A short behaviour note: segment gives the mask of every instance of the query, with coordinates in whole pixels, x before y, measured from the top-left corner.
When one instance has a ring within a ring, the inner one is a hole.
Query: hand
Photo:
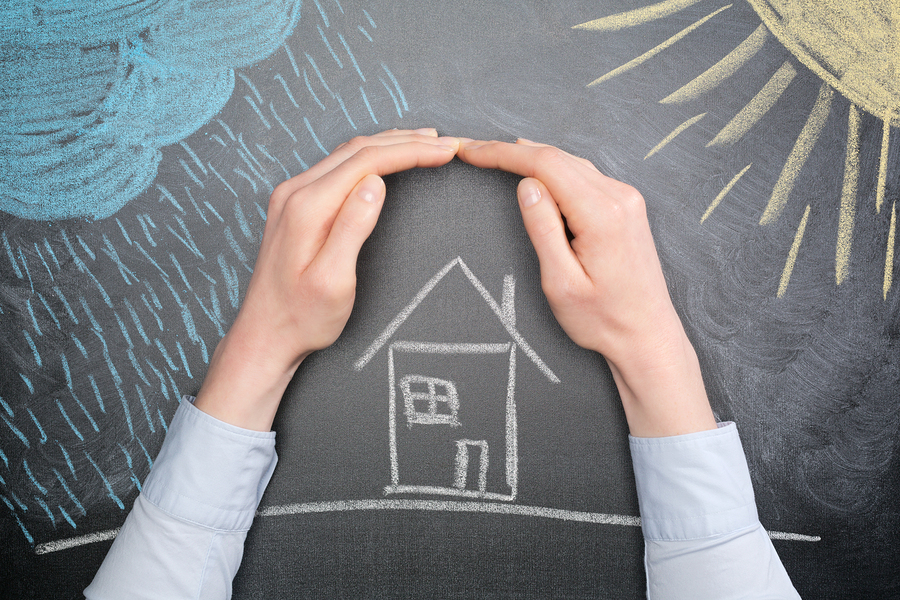
[[[520,139],[516,144],[464,140],[458,157],[474,166],[500,169],[524,176],[517,189],[524,224],[539,258],[542,286],[553,312],[563,329],[577,344],[601,353],[607,360],[617,384],[632,435],[650,437],[673,435],[717,427],[705,392],[697,358],[670,299],[646,215],[644,200],[634,188],[601,174],[590,162],[553,147]],[[565,226],[575,237],[569,243]]]
[[[349,317],[355,298],[357,254],[376,224],[386,192],[381,176],[416,167],[436,167],[451,161],[459,147],[457,138],[439,138],[433,129],[412,131],[391,130],[369,137],[358,137],[340,146],[325,159],[303,173],[279,185],[271,196],[263,239],[251,281],[235,323],[217,347],[195,406],[224,421],[250,429],[268,430],[287,384],[303,359],[313,351],[327,347],[337,339]]]

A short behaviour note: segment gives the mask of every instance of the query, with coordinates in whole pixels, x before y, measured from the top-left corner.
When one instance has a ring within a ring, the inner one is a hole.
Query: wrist
[[[254,331],[246,329],[239,316],[234,325],[218,344],[212,357],[206,377],[197,395],[195,407],[225,422],[248,429],[266,431],[270,429],[283,395],[298,366],[308,353],[298,356],[289,356],[278,351],[274,344]]]
[[[706,393],[696,352],[684,332],[681,330],[668,338],[657,336],[653,344],[632,347],[630,355],[613,360],[607,359],[619,392],[631,434],[636,437],[659,437],[677,435],[710,429],[717,427]]]

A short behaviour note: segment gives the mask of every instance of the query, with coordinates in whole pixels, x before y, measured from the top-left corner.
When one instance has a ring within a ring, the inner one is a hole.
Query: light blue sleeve
[[[766,533],[759,521],[748,467],[734,423],[723,423],[715,430],[662,438],[629,438],[635,472],[645,546],[645,560],[648,600],[689,599],[693,600],[745,598],[762,599],[800,599]]]
[[[161,450],[132,509],[92,583],[85,591],[87,600],[160,599],[225,599],[231,597],[232,581],[240,565],[245,537],[277,461],[274,432],[249,431],[220,421],[195,408],[186,396],[177,410]]]

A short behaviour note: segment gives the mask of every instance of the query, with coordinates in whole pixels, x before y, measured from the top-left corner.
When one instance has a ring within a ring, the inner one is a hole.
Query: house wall
[[[509,382],[510,358],[508,350],[490,353],[470,353],[428,354],[417,352],[406,352],[392,348],[396,387],[404,375],[411,374],[435,377],[454,382],[459,399],[458,426],[414,424],[409,423],[404,410],[402,393],[398,390],[394,400],[396,408],[396,427],[394,431],[398,464],[398,485],[453,488],[458,448],[457,441],[464,439],[487,442],[488,451],[487,492],[512,497],[514,490],[510,485],[507,464],[508,453],[516,450],[515,430],[507,432],[508,410],[516,410],[509,402]],[[475,466],[470,464],[470,471],[477,473]],[[466,488],[473,491],[471,483]]]

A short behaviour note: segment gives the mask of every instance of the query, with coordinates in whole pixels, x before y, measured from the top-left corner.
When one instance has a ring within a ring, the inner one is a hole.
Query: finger
[[[418,141],[395,145],[372,146],[365,148],[324,176],[292,194],[280,208],[274,209],[271,204],[266,227],[285,218],[291,219],[291,230],[303,233],[296,238],[295,249],[298,255],[312,257],[318,254],[326,240],[343,203],[363,178],[370,174],[383,175],[419,166],[428,167],[440,166],[451,160],[455,153],[455,148],[450,146],[445,147],[422,143]]]
[[[438,137],[437,130],[434,128],[422,128],[413,130],[405,129],[393,129],[382,131],[367,137],[371,138],[382,139],[386,138],[418,135],[435,138]],[[336,147],[332,154],[339,149],[348,145],[348,142],[343,142]],[[364,138],[367,136],[357,136],[360,138]]]
[[[563,150],[560,150],[583,165],[594,171],[599,172],[595,165],[590,161],[582,157],[577,156]],[[537,147],[550,147],[549,145],[532,141],[525,138],[518,138],[516,141],[517,144],[527,145]]]
[[[546,162],[556,166],[557,162],[570,169],[577,164],[577,168],[586,167],[593,173],[601,173],[591,162],[553,146],[519,138],[515,144],[495,141],[462,140],[459,155],[462,160],[479,167],[500,169],[526,176],[537,176],[537,170]]]
[[[385,184],[379,175],[369,174],[362,179],[345,199],[335,219],[330,232],[316,260],[325,268],[338,276],[349,276],[355,273],[356,263],[361,247],[376,225],[385,197]]]
[[[550,190],[562,213],[568,219],[574,218],[576,223],[589,214],[597,197],[603,195],[603,191],[619,183],[594,170],[589,170],[564,152],[552,146],[547,146],[475,141],[461,144],[458,154],[461,160],[478,167],[498,169],[538,179]]]
[[[371,136],[358,136],[343,144],[318,163],[300,174],[285,181],[277,186],[270,200],[270,210],[278,208],[290,194],[325,175],[361,149],[370,146],[377,146],[397,144],[418,141],[435,145],[446,145],[454,142],[455,138],[438,138],[436,130],[432,128],[426,128],[419,130],[391,130]]]
[[[382,176],[418,167],[436,167],[447,163],[455,156],[458,145],[437,145],[416,140],[399,144],[367,146],[336,167],[325,176],[311,183],[303,189],[303,195],[309,197],[312,210],[331,210],[336,213],[341,203],[361,179],[370,173]],[[456,138],[448,138],[454,142]]]
[[[436,129],[432,127],[427,127],[425,128],[419,128],[414,130],[406,129],[390,129],[377,133],[372,137],[380,137],[397,135],[418,134],[433,137],[438,137],[438,133]]]
[[[403,130],[395,129],[383,131],[370,136],[357,136],[346,142],[340,144],[330,153],[328,157],[316,165],[333,163],[342,161],[363,147],[370,145],[384,145],[422,138],[427,138],[422,141],[433,141],[438,137],[436,128],[423,128],[414,130]]]
[[[321,161],[300,175],[296,178],[298,185],[303,185],[310,180],[320,177],[364,147],[375,145],[387,145],[407,142],[416,140],[439,145],[447,143],[447,139],[438,140],[436,129],[430,128],[425,128],[420,130],[392,130],[371,136],[357,136],[339,146]]]
[[[519,183],[517,194],[524,225],[538,256],[542,277],[544,281],[574,273],[583,274],[584,270],[569,243],[565,232],[565,228],[560,211],[549,189],[538,180],[533,178],[525,178]]]

